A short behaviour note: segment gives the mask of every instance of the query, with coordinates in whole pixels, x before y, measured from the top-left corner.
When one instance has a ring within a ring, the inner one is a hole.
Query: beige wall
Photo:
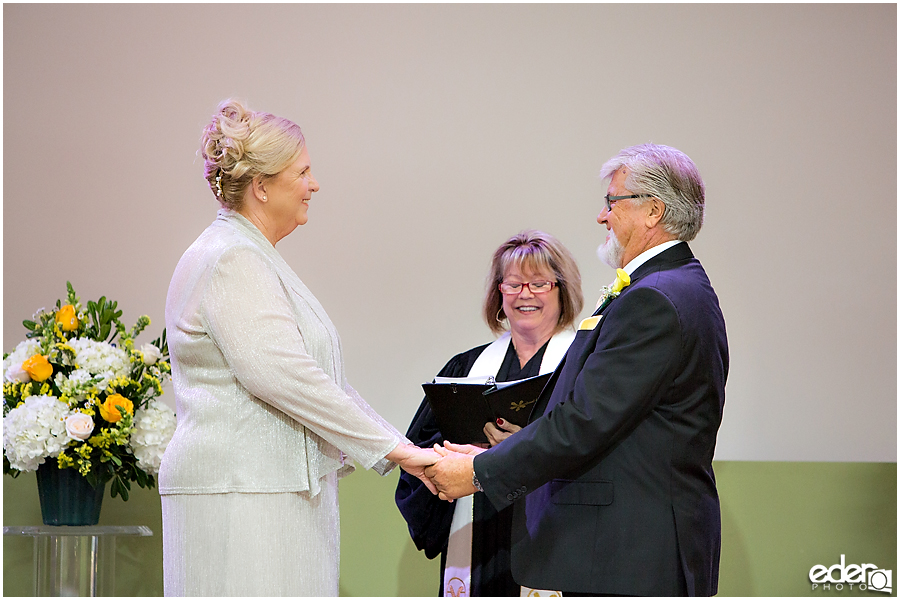
[[[729,329],[732,365],[718,460],[896,461],[896,409],[896,5],[46,5],[6,4],[4,13],[4,351],[24,337],[20,321],[63,295],[68,278],[86,301],[104,295],[120,300],[129,327],[141,312],[154,319],[147,340],[161,329],[168,278],[183,251],[213,218],[216,207],[195,154],[201,129],[220,100],[234,94],[254,107],[291,118],[303,127],[321,190],[312,200],[309,223],[279,244],[279,249],[328,310],[342,335],[350,380],[395,426],[405,429],[421,398],[421,387],[453,354],[492,339],[478,315],[489,255],[502,240],[524,227],[537,227],[557,235],[579,259],[588,306],[613,272],[594,257],[605,231],[594,221],[606,187],[595,178],[601,163],[624,146],[650,141],[677,146],[695,159],[708,184],[707,223],[693,247],[717,288]]]

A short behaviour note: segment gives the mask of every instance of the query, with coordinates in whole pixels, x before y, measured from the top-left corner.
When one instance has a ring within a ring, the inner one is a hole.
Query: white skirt
[[[166,596],[337,596],[339,581],[339,519],[337,475],[332,473],[320,480],[321,492],[311,499],[306,492],[250,494],[246,493],[162,495],[164,567],[164,592]]]

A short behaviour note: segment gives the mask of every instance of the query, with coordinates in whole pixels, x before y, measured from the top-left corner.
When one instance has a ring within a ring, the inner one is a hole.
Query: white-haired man
[[[621,281],[604,299],[593,316],[583,321],[574,342],[537,402],[529,426],[487,451],[459,445],[426,472],[447,500],[482,490],[497,509],[515,504],[512,556],[513,576],[519,584],[539,589],[560,590],[565,595],[714,595],[717,591],[721,523],[712,460],[724,404],[728,359],[725,325],[717,298],[702,267],[687,245],[703,225],[704,185],[695,164],[682,152],[666,146],[647,144],[624,149],[602,167],[601,177],[610,181],[604,206],[596,220],[609,231],[597,254],[618,270]]]

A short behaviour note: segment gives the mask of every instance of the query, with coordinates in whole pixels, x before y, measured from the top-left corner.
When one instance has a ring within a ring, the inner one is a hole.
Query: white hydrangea
[[[67,343],[76,353],[75,361],[79,368],[94,375],[98,375],[103,379],[96,385],[100,390],[106,389],[108,381],[120,377],[127,377],[130,370],[130,362],[126,351],[104,342],[99,342],[85,338],[76,338]]]
[[[135,412],[130,443],[132,452],[137,459],[138,466],[149,474],[157,474],[161,463],[161,459],[165,450],[175,431],[176,425],[176,417],[174,411],[160,400],[154,399],[149,402],[146,408],[139,409]]]
[[[11,410],[3,419],[3,442],[4,450],[12,468],[22,471],[36,471],[39,465],[44,463],[47,457],[55,457],[72,439],[67,433],[65,420],[71,414],[66,404],[51,396],[31,396],[25,400],[23,404]]]
[[[15,381],[14,379],[9,379],[15,374],[10,374],[10,368],[17,368],[21,371],[21,366],[24,361],[33,356],[40,353],[40,343],[33,339],[26,339],[18,344],[14,351],[10,353],[8,357],[3,360],[2,371],[8,380]],[[14,369],[13,373],[17,372]]]

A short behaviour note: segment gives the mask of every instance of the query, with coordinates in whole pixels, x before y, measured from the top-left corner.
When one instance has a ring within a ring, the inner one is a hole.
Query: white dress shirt
[[[643,252],[626,264],[623,268],[630,277],[636,269],[649,260],[657,255],[679,243],[683,243],[679,240],[670,240],[649,249]]]

